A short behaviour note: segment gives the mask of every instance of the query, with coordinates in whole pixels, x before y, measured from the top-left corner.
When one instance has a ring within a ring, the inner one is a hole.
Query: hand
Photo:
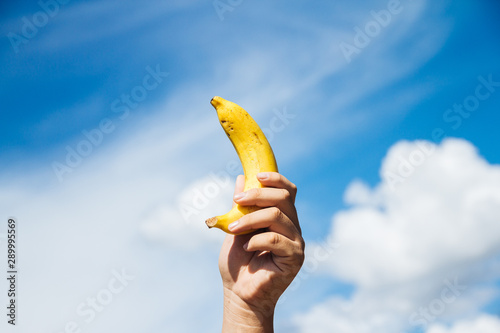
[[[272,172],[258,174],[258,179],[265,188],[252,189],[240,194],[244,186],[244,176],[239,176],[236,183],[234,202],[243,206],[254,205],[264,208],[246,215],[229,226],[230,231],[236,233],[252,230],[256,232],[243,235],[227,235],[222,246],[219,259],[219,266],[224,288],[224,315],[223,332],[235,332],[240,328],[244,327],[246,332],[272,332],[274,308],[279,298],[300,270],[304,260],[304,243],[295,207],[296,186],[280,174]]]

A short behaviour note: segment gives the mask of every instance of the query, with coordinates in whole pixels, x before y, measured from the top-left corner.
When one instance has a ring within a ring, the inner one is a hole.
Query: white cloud
[[[210,217],[223,214],[230,209],[234,184],[228,173],[223,177],[212,175],[196,181],[186,187],[172,203],[161,205],[150,213],[141,224],[141,232],[150,239],[163,242],[170,247],[180,250],[197,250],[208,247],[211,242],[217,249],[222,242],[224,234],[215,230],[209,232],[203,221]]]
[[[331,332],[354,333],[389,332],[398,332],[402,326],[401,323],[405,319],[399,315],[410,306],[409,302],[400,297],[396,297],[393,293],[380,292],[358,293],[351,299],[347,300],[334,297],[322,303],[315,306],[307,313],[298,315],[294,318],[294,321],[300,329],[300,332],[316,332],[323,333]]]
[[[500,166],[488,164],[468,141],[448,138],[439,146],[426,142],[399,142],[390,149],[381,167],[382,182],[373,189],[356,180],[346,190],[345,199],[352,207],[334,215],[331,233],[328,238],[340,245],[331,257],[322,263],[322,271],[354,284],[357,288],[351,299],[341,300],[335,298],[314,307],[307,313],[296,317],[296,322],[303,331],[328,332],[337,330],[344,332],[397,332],[412,326],[423,326],[446,318],[452,320],[475,312],[498,295],[497,287],[489,286],[494,280],[486,263],[499,254],[500,232]],[[389,172],[396,174],[403,169],[408,172],[396,186],[391,186],[389,178],[385,177]],[[422,160],[416,158],[415,152],[421,152]],[[311,244],[308,251],[314,251],[315,245]],[[423,147],[428,150],[428,155],[422,152]],[[487,286],[479,285],[480,280]],[[352,309],[346,313],[345,307]]]
[[[421,159],[412,159],[413,153],[421,151],[423,142],[401,142],[391,147],[380,171],[383,176],[391,172],[397,174],[402,165],[412,166],[400,182],[391,187],[388,178],[371,191],[358,182],[352,184],[346,194],[346,198],[355,205],[350,209],[336,214],[333,220],[333,236],[344,240],[337,256],[332,258],[330,269],[337,275],[349,281],[368,287],[406,281],[431,273],[443,265],[486,257],[494,253],[500,240],[500,226],[497,219],[500,214],[500,167],[489,164],[479,157],[474,147],[466,141],[449,139],[438,147],[428,143],[429,155],[420,154]]]
[[[472,333],[495,333],[500,332],[500,319],[497,317],[489,315],[483,315],[473,320],[461,320],[456,323],[451,327],[447,328],[442,325],[433,325],[425,332],[430,333]]]

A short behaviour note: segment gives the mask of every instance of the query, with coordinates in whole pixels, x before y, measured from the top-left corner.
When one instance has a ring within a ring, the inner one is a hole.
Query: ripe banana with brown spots
[[[228,137],[232,143],[239,157],[242,164],[245,177],[245,182],[244,191],[254,188],[263,188],[262,184],[257,180],[256,175],[260,172],[278,172],[277,164],[271,147],[263,132],[255,121],[245,110],[235,103],[226,100],[217,96],[210,101],[216,110],[220,123]],[[207,219],[206,223],[209,228],[215,227],[232,234],[228,229],[228,225],[245,215],[261,208],[254,206],[241,206],[236,204],[228,213]]]

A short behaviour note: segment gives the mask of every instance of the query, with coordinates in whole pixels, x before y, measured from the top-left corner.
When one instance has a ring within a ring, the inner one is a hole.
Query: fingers
[[[290,219],[300,234],[301,230],[298,220],[296,210],[294,204],[295,196],[297,191],[296,186],[283,176],[274,172],[258,173],[258,180],[264,185],[270,187],[250,189],[249,191],[239,193],[234,196],[234,202],[243,206],[256,206],[264,208],[271,207],[276,207]]]
[[[290,239],[280,234],[273,232],[266,232],[253,235],[243,247],[246,251],[250,252],[259,251],[268,251],[279,257],[284,257],[293,258],[302,254],[301,243],[293,241]]]
[[[244,206],[255,206],[263,208],[274,207],[278,208],[281,211],[293,221],[298,220],[296,211],[290,193],[286,189],[270,188],[256,188],[235,195],[234,200],[237,204]],[[296,224],[298,228],[298,223],[296,223]]]
[[[264,207],[273,206],[276,201],[289,201],[293,204],[295,200],[297,189],[296,185],[291,182],[279,173],[273,172],[266,172],[257,174],[257,178],[261,184],[268,188],[273,188],[273,191],[267,191],[267,195],[262,195],[261,188],[252,189],[246,192],[242,192],[244,184],[244,176],[240,175],[237,179],[234,195],[234,199],[240,204],[247,205],[256,205],[260,207]],[[250,195],[246,196],[250,191]],[[250,200],[256,200],[254,202]]]
[[[251,189],[245,192],[242,192],[234,196],[234,201],[239,204],[243,206],[257,206],[262,208],[275,206],[288,213],[293,213],[293,203],[291,199],[290,193],[285,189],[269,188],[257,188],[255,189]]]
[[[268,207],[282,204],[293,205],[297,191],[296,186],[280,174],[272,172],[268,172],[264,173],[259,173],[257,177],[261,184],[265,186],[264,188],[259,188],[251,189],[245,192],[238,193],[234,197],[235,202],[242,205],[255,205],[261,207]]]
[[[237,221],[232,223],[228,226],[229,230],[234,233],[239,233],[247,231],[253,231],[266,228],[270,231],[280,234],[292,240],[295,240],[300,237],[300,233],[295,224],[277,207],[271,207],[267,208],[261,209],[244,216]]]
[[[257,178],[264,187],[251,189],[245,192],[235,191],[234,202],[243,206],[257,206],[263,208],[244,216],[229,226],[230,231],[237,234],[246,231],[252,231],[261,230],[261,232],[248,234],[249,239],[242,247],[247,252],[264,251],[271,252],[275,257],[275,264],[282,268],[289,265],[301,266],[304,258],[304,241],[302,237],[297,215],[294,204],[297,191],[296,186],[285,177],[275,172],[258,173]],[[237,189],[244,190],[237,185]]]
[[[279,188],[287,190],[290,195],[293,203],[295,202],[296,192],[297,194],[297,189],[296,185],[289,181],[287,178],[280,174],[275,172],[263,172],[258,174],[257,173],[257,178],[261,183],[263,185],[267,187]]]

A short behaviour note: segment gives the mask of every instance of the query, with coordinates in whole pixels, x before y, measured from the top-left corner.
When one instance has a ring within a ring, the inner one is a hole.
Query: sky
[[[203,220],[229,210],[236,176],[241,172],[238,157],[221,129],[209,100],[217,95],[241,105],[256,119],[271,142],[281,173],[298,186],[297,206],[306,246],[306,259],[302,270],[279,301],[275,316],[276,332],[407,333],[500,332],[500,130],[500,37],[499,4],[495,1],[323,1],[314,3],[299,1],[111,1],[43,0],[0,3],[0,244],[6,276],[8,219],[16,220],[17,248],[17,325],[7,324],[7,309],[2,310],[2,332],[219,332],[222,321],[222,288],[216,260],[224,235],[220,230],[207,230]],[[1,304],[9,303],[7,278],[0,281]]]

